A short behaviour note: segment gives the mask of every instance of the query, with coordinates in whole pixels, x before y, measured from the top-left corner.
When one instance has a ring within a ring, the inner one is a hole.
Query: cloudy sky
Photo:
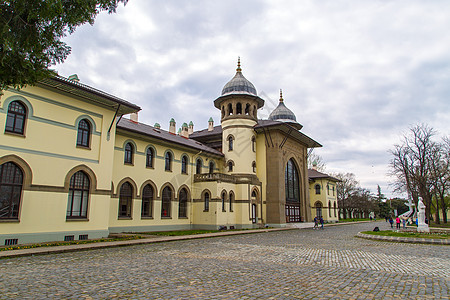
[[[436,129],[442,135],[450,135],[450,1],[378,0],[269,1],[235,0],[131,0],[124,8],[121,4],[116,15],[101,13],[93,26],[85,25],[64,40],[72,47],[72,53],[64,63],[55,67],[60,75],[67,76],[77,73],[82,82],[140,105],[139,121],[152,125],[157,122],[167,130],[170,118],[175,118],[178,128],[184,122],[194,121],[195,130],[205,129],[211,116],[217,125],[220,121],[220,111],[213,107],[213,100],[219,96],[223,87],[235,74],[237,56],[241,57],[243,73],[255,86],[260,96],[267,101],[259,113],[259,118],[266,118],[276,105],[282,88],[285,103],[296,115],[297,121],[305,127],[301,130],[324,146],[315,152],[325,160],[327,172],[353,172],[362,186],[375,192],[378,183],[386,195],[392,196],[387,175],[390,156],[388,151],[413,124],[425,123]]]

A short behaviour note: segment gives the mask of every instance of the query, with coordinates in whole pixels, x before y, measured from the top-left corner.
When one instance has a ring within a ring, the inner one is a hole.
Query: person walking
[[[399,216],[397,216],[396,219],[396,229],[400,229],[400,224],[401,222]]]
[[[324,227],[324,220],[322,216],[321,215],[319,220],[321,225],[321,228],[323,231]]]
[[[389,222],[392,229],[393,227],[393,220],[391,216],[389,218]]]
[[[402,221],[403,229],[406,229],[406,219],[404,218],[402,218]]]
[[[313,229],[318,229],[318,219],[317,215],[314,219],[314,225]]]

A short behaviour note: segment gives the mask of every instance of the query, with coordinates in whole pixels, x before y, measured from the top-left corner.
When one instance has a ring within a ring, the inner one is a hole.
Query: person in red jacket
[[[401,222],[399,216],[397,216],[396,219],[396,228],[399,229],[400,229],[400,224]]]

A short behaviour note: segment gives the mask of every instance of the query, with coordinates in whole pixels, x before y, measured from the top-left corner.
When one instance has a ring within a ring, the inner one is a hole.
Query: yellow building
[[[324,221],[329,223],[332,222],[337,222],[339,214],[338,209],[336,188],[336,184],[339,180],[327,174],[317,171],[313,166],[313,169],[308,169],[309,183],[310,204],[312,209],[312,213],[313,217],[323,217]]]
[[[152,126],[138,122],[138,106],[81,83],[75,75],[67,78],[56,76],[20,90],[10,89],[3,91],[0,101],[0,177],[0,243],[5,245],[62,240],[80,240],[104,237],[111,233],[190,229],[249,228],[268,226],[282,227],[291,222],[312,221],[306,158],[308,149],[321,145],[299,131],[303,127],[296,121],[295,116],[285,105],[281,94],[279,105],[266,120],[258,119],[257,112],[264,104],[252,83],[245,78],[238,62],[237,74],[225,85],[220,96],[212,102],[220,112],[221,124],[214,126],[213,118],[209,120],[207,129],[194,131],[192,122],[183,124],[177,134],[175,120],[171,119],[168,132],[156,124]]]

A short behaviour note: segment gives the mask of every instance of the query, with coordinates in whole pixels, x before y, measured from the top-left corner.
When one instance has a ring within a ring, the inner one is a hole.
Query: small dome
[[[282,92],[280,89],[280,99],[279,104],[272,112],[269,116],[269,120],[281,121],[286,122],[296,122],[296,117],[294,113],[289,109],[285,106],[284,101],[282,97]]]
[[[249,81],[243,76],[241,67],[240,66],[240,59],[238,59],[238,68],[235,70],[237,71],[235,76],[225,85],[222,91],[222,97],[223,95],[232,94],[246,94],[257,95],[257,93],[256,89],[253,84]]]

